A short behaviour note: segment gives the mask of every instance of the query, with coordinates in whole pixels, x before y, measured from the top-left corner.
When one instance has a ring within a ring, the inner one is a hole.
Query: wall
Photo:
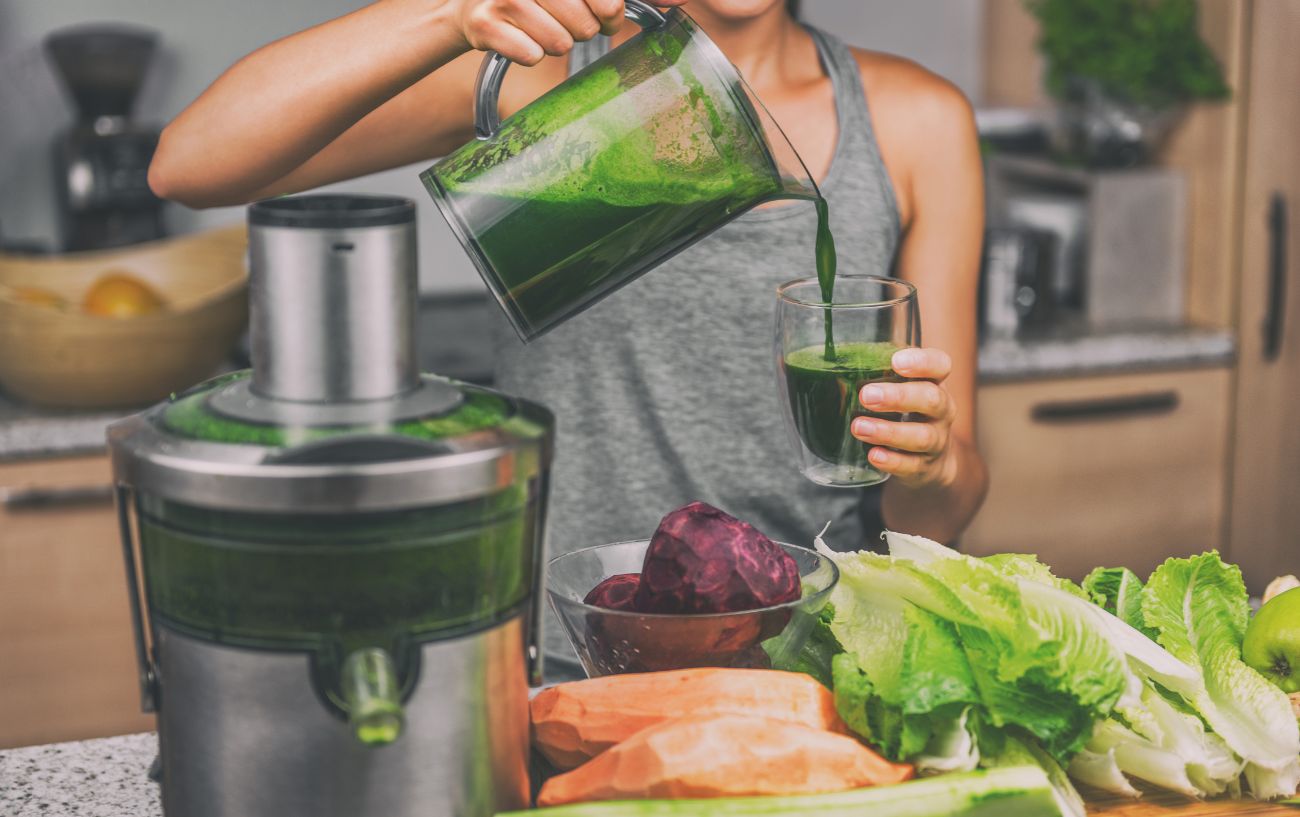
[[[177,113],[238,57],[274,39],[365,5],[363,0],[223,0],[214,3],[195,0],[69,0],[0,0],[0,228],[6,237],[55,241],[55,204],[49,177],[48,145],[55,131],[70,121],[71,110],[39,47],[44,33],[62,26],[93,21],[121,21],[148,26],[160,31],[162,50],[137,103],[137,119],[162,123]],[[393,170],[333,187],[404,195],[419,202],[422,289],[429,290],[474,290],[482,286],[469,262],[428,199],[416,175],[422,166]],[[167,215],[172,231],[183,232],[242,220],[242,207],[196,212],[172,204]]]
[[[51,136],[70,121],[71,111],[41,52],[40,39],[53,28],[91,21],[122,21],[149,26],[161,32],[162,50],[137,103],[138,119],[162,123],[181,109],[235,59],[269,41],[359,7],[364,0],[222,0],[218,2],[189,0],[0,0],[0,229],[6,237],[55,241],[55,214],[48,155]],[[980,94],[979,17],[984,0],[805,0],[806,19],[836,33],[853,44],[904,54],[951,79],[975,99]],[[424,192],[416,176],[419,166],[386,172],[334,187],[405,195],[420,202],[421,282],[426,291],[476,290],[480,285],[471,266]],[[238,207],[196,213],[173,205],[167,216],[176,233],[230,223],[243,217]]]
[[[912,59],[953,82],[977,103],[982,97],[981,34],[984,0],[804,0],[802,16],[807,21],[839,36],[851,44],[869,49],[898,54]]]

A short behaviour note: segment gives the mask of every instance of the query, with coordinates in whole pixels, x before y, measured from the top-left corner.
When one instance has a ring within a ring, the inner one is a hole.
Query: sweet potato
[[[645,728],[680,716],[701,717],[724,714],[748,715],[798,723],[813,728],[848,733],[835,708],[831,692],[806,674],[754,669],[704,668],[606,676],[557,685],[539,693],[531,703],[534,745],[557,769],[566,770],[577,766]]]
[[[661,798],[687,798],[818,793],[900,782],[912,777],[913,767],[890,763],[850,737],[796,723],[752,716],[720,715],[703,718],[679,718],[644,729],[576,769],[548,780],[539,793],[538,806],[601,800]]]

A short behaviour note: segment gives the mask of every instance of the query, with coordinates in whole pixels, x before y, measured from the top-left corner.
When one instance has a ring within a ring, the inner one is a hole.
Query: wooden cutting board
[[[1112,817],[1300,817],[1300,808],[1271,803],[1263,803],[1247,799],[1239,800],[1219,799],[1208,801],[1197,801],[1172,792],[1147,789],[1139,800],[1135,800],[1121,796],[1107,794],[1093,790],[1084,793],[1090,815],[1102,815]]]

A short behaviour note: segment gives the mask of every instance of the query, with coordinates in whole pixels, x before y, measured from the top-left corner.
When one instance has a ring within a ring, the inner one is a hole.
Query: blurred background
[[[1144,575],[1166,557],[1217,548],[1242,566],[1252,591],[1300,566],[1300,427],[1288,416],[1289,401],[1300,396],[1300,288],[1291,272],[1300,254],[1293,208],[1300,197],[1300,49],[1300,5],[1289,0],[1207,0],[1139,22],[1119,0],[1044,0],[1032,14],[1021,0],[804,0],[802,16],[856,45],[904,55],[951,79],[975,102],[987,159],[989,225],[981,284],[979,431],[993,479],[987,504],[961,544],[971,552],[1026,551],[1075,579],[1096,564],[1128,565]],[[360,6],[355,0],[223,1],[0,0],[0,644],[0,747],[145,730],[152,722],[138,713],[126,599],[102,437],[107,422],[216,372],[242,365],[245,293],[239,208],[195,212],[151,198],[143,178],[159,129],[235,59],[268,41]],[[482,329],[492,307],[468,260],[425,195],[412,166],[337,186],[412,197],[419,205],[424,368],[486,382],[492,362]],[[75,303],[96,314],[141,313],[105,335],[101,323],[56,307]],[[171,309],[151,312],[157,294]]]

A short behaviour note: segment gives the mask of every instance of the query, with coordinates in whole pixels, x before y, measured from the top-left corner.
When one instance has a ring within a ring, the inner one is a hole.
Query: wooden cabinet
[[[1300,397],[1300,209],[1300,37],[1300,4],[1291,0],[1257,0],[1252,5],[1252,40],[1242,202],[1239,346],[1230,535],[1230,556],[1242,566],[1249,586],[1258,593],[1277,574],[1300,573],[1300,429],[1295,406]]]
[[[1126,565],[1144,576],[1167,557],[1219,547],[1224,528],[1231,376],[1229,369],[1200,370],[984,385],[978,395],[980,445],[990,467],[990,492],[983,508],[961,542],[964,550],[979,555],[1006,551],[1036,553],[1062,575],[1078,579],[1096,565]]]
[[[115,513],[111,504],[109,466],[105,456],[0,463],[0,748],[136,732],[153,728],[152,718],[141,713],[127,593]]]

